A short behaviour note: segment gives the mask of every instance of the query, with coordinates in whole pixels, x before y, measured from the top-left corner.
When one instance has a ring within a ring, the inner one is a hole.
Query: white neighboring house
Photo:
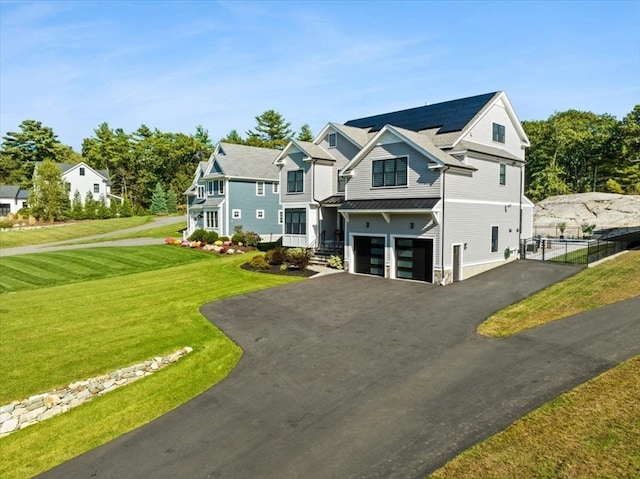
[[[19,186],[11,185],[0,185],[0,217],[5,217],[11,214],[16,214],[21,208],[26,207],[29,194],[29,191]]]
[[[111,198],[121,199],[120,197],[111,194],[111,182],[108,170],[96,170],[89,166],[83,162],[75,164],[55,163],[60,168],[62,175],[62,180],[65,182],[70,201],[72,201],[76,190],[80,192],[81,197],[83,204],[86,198],[87,193],[91,193],[94,200],[99,201],[102,196],[107,207],[109,207]],[[34,179],[37,175],[37,171],[41,163],[37,162],[34,172]]]

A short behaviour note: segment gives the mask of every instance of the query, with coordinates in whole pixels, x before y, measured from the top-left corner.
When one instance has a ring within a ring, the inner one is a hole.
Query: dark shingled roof
[[[432,209],[438,202],[441,198],[412,198],[408,199],[386,199],[364,200],[351,200],[347,201],[342,204],[341,210],[370,210],[383,211],[398,210],[421,209]]]
[[[494,92],[486,94],[419,107],[388,113],[347,121],[346,126],[362,128],[370,128],[371,132],[379,131],[387,124],[413,131],[420,131],[435,128],[440,128],[438,134],[461,131],[471,120],[498,92]]]

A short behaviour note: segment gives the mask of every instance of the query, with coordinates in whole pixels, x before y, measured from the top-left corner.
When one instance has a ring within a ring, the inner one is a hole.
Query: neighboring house
[[[305,223],[285,220],[284,245],[319,246],[331,230],[322,222],[329,205],[337,204],[337,211],[344,220],[344,265],[349,272],[446,284],[464,279],[514,259],[517,255],[520,238],[531,237],[532,203],[523,196],[525,151],[529,142],[504,91],[482,95],[349,121],[345,125],[329,124],[310,146],[301,142],[291,142],[275,162],[281,167],[281,182],[289,181],[288,187],[282,189],[282,205],[286,215],[289,207],[300,215],[305,214]],[[342,185],[335,176],[338,172],[347,181],[343,194],[339,190]],[[338,154],[341,143],[346,148]],[[347,147],[359,145],[356,151]]]
[[[121,201],[120,197],[111,194],[111,182],[108,170],[95,170],[83,162],[75,164],[56,163],[60,169],[62,174],[62,180],[65,182],[70,201],[72,202],[76,191],[80,192],[83,204],[89,192],[92,195],[94,200],[98,201],[103,197],[107,207],[110,206],[110,202],[113,197]],[[34,172],[34,177],[37,176],[38,167],[41,163],[37,162]]]
[[[197,229],[204,229],[217,232],[221,236],[233,236],[236,227],[241,226],[243,231],[254,231],[265,241],[274,241],[280,238],[282,233],[282,214],[279,207],[279,186],[278,171],[273,162],[279,150],[226,143],[220,142],[208,162],[200,162],[196,170],[193,183],[185,193],[187,201],[188,224],[184,234],[186,238]]]
[[[15,215],[21,208],[26,207],[29,194],[28,190],[24,189],[20,186],[6,185],[0,185],[0,217],[5,217],[11,214]]]

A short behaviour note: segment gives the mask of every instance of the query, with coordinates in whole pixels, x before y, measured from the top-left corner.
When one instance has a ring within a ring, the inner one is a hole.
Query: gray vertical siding
[[[405,143],[392,143],[377,146],[370,152],[354,170],[354,176],[349,181],[347,191],[347,200],[364,199],[399,198],[440,197],[440,174],[438,170],[432,170],[428,168],[430,162],[425,156]],[[372,161],[382,159],[393,158],[402,156],[408,157],[408,175],[406,187],[400,187],[372,188]]]

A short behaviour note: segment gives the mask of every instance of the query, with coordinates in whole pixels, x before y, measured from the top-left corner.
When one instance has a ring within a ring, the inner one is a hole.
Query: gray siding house
[[[341,174],[346,164],[354,158],[371,137],[365,130],[330,122],[312,142],[292,140],[276,158],[274,165],[278,166],[281,185],[280,201],[284,216],[283,227],[283,245],[290,247],[310,247],[316,249],[328,246],[333,249],[343,246],[345,225],[343,216],[337,212],[344,200],[345,190],[345,179]]]
[[[445,284],[462,280],[515,259],[520,239],[531,236],[533,204],[524,196],[525,149],[530,143],[504,91],[466,98],[348,121],[343,125],[330,122],[312,143],[293,141],[277,156],[275,163],[280,169],[281,203],[284,212],[283,245],[322,248],[326,243],[343,245],[345,270],[353,273]]]
[[[252,231],[260,235],[264,241],[274,241],[280,238],[282,233],[282,215],[279,205],[279,186],[278,169],[272,164],[279,150],[226,143],[220,142],[208,162],[200,162],[196,170],[193,182],[186,192],[188,223],[184,234],[186,238],[199,228],[217,232],[221,236],[233,236],[235,227],[241,226],[243,231]]]

